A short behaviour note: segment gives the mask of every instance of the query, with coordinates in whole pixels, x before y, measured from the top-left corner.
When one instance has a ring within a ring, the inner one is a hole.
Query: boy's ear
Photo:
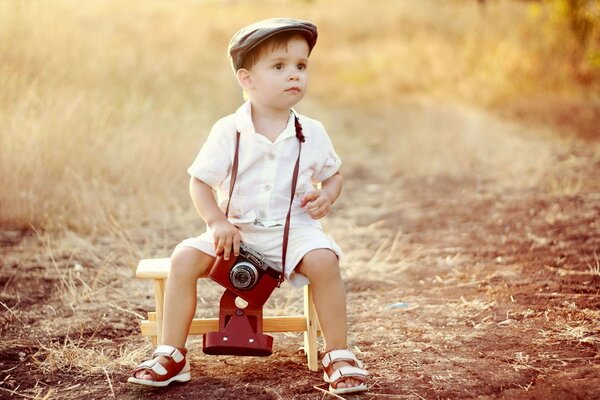
[[[250,73],[247,69],[243,68],[241,68],[236,72],[236,76],[239,83],[242,88],[247,91],[251,90],[255,87],[253,87],[252,78]]]

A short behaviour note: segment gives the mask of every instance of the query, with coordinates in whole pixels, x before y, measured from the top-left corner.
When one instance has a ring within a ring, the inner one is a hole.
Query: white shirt
[[[215,123],[205,143],[187,172],[210,186],[217,191],[217,202],[224,212],[228,200],[231,169],[235,152],[236,131],[240,131],[240,139],[238,172],[229,210],[229,220],[235,224],[251,223],[257,222],[265,226],[283,225],[289,208],[293,170],[298,154],[299,141],[296,137],[294,119],[291,113],[286,127],[273,142],[255,131],[251,116],[251,102],[246,102],[236,112],[221,119]],[[339,170],[341,163],[322,124],[318,121],[299,114],[294,111],[301,123],[306,141],[302,143],[301,158],[297,185],[292,207],[292,225],[307,225],[320,226],[319,222],[311,218],[306,209],[300,207],[300,198],[314,189],[314,184],[319,183],[331,177]]]

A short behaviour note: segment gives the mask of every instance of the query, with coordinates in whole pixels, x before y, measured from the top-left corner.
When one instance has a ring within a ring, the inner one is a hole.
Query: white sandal
[[[183,348],[178,348],[166,345],[159,345],[154,352],[151,359],[144,362],[139,365],[132,371],[131,375],[128,379],[128,382],[147,386],[158,387],[164,387],[175,381],[180,382],[186,382],[191,380],[190,368],[185,357],[188,349]],[[137,378],[136,374],[141,371],[144,371],[152,376],[152,380]],[[164,364],[154,360],[157,356],[164,356],[167,360]]]
[[[350,350],[332,350],[324,355],[322,362],[324,370],[324,378],[325,382],[330,383],[329,388],[329,392],[336,394],[343,394],[360,392],[369,390],[366,384],[366,379],[368,372],[363,367],[363,362],[357,359],[355,355]],[[337,388],[337,384],[351,377],[362,382],[356,386],[341,388]],[[332,364],[343,361],[351,364],[334,369]]]

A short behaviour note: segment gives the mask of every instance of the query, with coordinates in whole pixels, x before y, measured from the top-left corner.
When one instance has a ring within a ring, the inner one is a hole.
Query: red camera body
[[[262,307],[278,284],[281,274],[276,264],[268,260],[260,253],[241,243],[239,256],[231,257],[228,261],[219,256],[207,274],[210,278],[226,288],[220,300],[219,331],[206,333],[203,339],[203,350],[206,354],[219,355],[267,356],[272,353],[273,337],[262,333]],[[235,303],[237,296],[249,302],[246,308],[239,308]]]
[[[262,307],[279,283],[281,272],[276,264],[266,258],[258,252],[242,243],[240,246],[240,253],[238,257],[232,257],[228,260],[224,260],[223,257],[218,257],[208,273],[210,278],[238,296],[255,306]]]

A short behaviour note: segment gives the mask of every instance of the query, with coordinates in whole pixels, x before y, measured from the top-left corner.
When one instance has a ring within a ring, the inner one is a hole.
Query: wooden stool
[[[304,289],[304,315],[288,316],[267,316],[263,318],[263,332],[304,332],[304,348],[307,358],[308,370],[318,371],[317,348],[317,338],[320,333],[317,319],[314,307],[310,285],[306,285]],[[170,258],[157,258],[155,259],[142,259],[139,263],[136,270],[136,276],[141,279],[153,279],[154,283],[156,312],[148,312],[148,320],[141,320],[141,335],[151,337],[154,346],[162,343],[162,326],[165,282],[170,270]],[[201,319],[195,318],[190,325],[189,335],[198,335],[219,330],[219,318],[205,318]]]

